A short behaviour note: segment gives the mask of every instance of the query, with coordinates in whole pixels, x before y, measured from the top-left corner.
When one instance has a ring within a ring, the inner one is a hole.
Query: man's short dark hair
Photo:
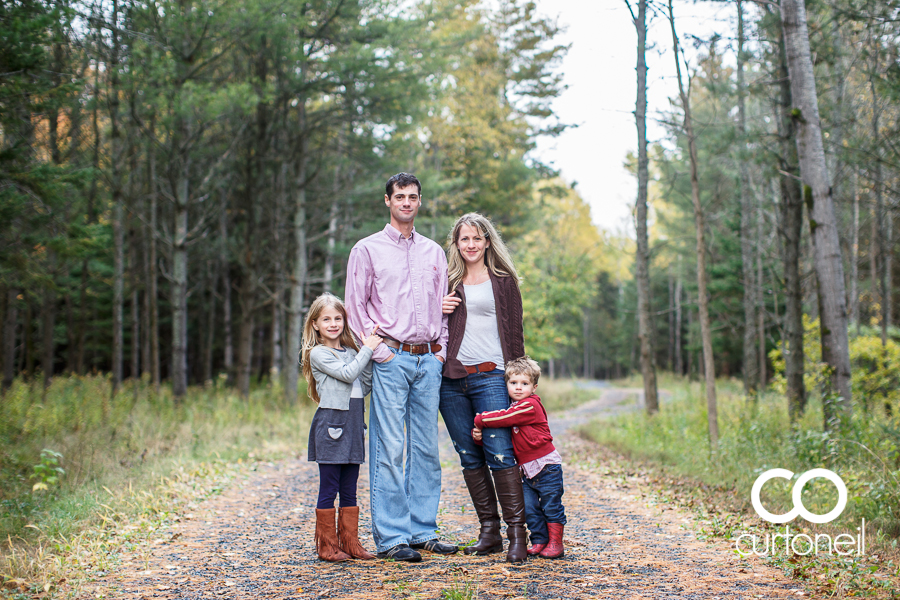
[[[421,184],[415,176],[408,173],[402,172],[393,176],[388,180],[385,188],[386,190],[386,195],[390,198],[393,194],[394,186],[401,188],[407,187],[414,184],[417,186],[419,195],[421,196]]]

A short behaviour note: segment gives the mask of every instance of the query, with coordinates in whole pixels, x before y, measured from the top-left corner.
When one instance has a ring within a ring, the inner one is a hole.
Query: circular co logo
[[[794,473],[786,469],[776,468],[764,472],[756,479],[751,492],[751,502],[758,515],[763,519],[769,522],[779,524],[794,520],[798,516],[802,516],[806,521],[819,524],[831,522],[842,513],[847,503],[847,489],[842,479],[835,473],[827,469],[820,468],[807,471],[798,478],[792,489],[793,510],[781,515],[774,515],[763,508],[760,499],[760,492],[765,483],[774,478],[783,478],[789,480],[793,477]],[[802,503],[802,490],[810,480],[821,477],[827,479],[835,485],[838,491],[838,502],[834,509],[824,515],[819,515],[809,512]]]

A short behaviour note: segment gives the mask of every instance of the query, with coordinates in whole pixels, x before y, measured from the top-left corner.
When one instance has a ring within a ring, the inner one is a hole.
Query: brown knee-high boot
[[[348,561],[351,557],[340,549],[336,531],[335,520],[335,508],[329,509],[316,509],[316,524],[315,541],[318,557],[322,560],[333,562]]]
[[[339,507],[338,530],[338,535],[341,550],[354,558],[368,560],[376,557],[367,551],[361,544],[358,538],[358,528],[359,506],[354,507]]]
[[[481,526],[478,541],[474,544],[464,549],[465,554],[484,555],[503,551],[503,543],[500,528],[500,518],[497,507],[497,500],[489,468],[485,466],[478,469],[463,469],[463,475]]]
[[[515,466],[506,469],[496,470],[492,472],[498,498],[504,521],[507,525],[507,536],[509,540],[509,545],[507,553],[507,562],[516,563],[525,561],[527,557],[527,538],[525,526],[525,505],[521,477],[520,466]]]

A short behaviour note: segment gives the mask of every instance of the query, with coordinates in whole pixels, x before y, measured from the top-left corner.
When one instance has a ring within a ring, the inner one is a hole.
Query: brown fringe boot
[[[340,507],[338,521],[338,535],[341,550],[353,558],[367,560],[376,558],[375,556],[367,551],[361,544],[358,538],[358,529],[359,507]]]
[[[341,551],[337,536],[335,524],[335,508],[329,509],[316,509],[316,520],[315,543],[319,559],[331,562],[339,562],[348,560],[352,557]]]

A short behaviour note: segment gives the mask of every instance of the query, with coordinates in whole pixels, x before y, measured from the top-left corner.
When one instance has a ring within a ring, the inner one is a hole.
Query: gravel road
[[[119,570],[85,589],[85,597],[119,597],[157,599],[335,598],[380,599],[456,597],[486,599],[502,598],[557,599],[605,598],[687,600],[738,598],[786,598],[804,595],[797,585],[760,561],[740,559],[727,543],[698,541],[692,516],[665,505],[654,505],[644,493],[646,484],[639,476],[605,469],[600,448],[575,436],[572,427],[591,418],[639,408],[640,390],[623,390],[597,385],[598,399],[566,412],[552,415],[552,427],[565,461],[566,557],[557,560],[531,559],[522,566],[507,565],[502,554],[483,557],[425,555],[421,563],[409,564],[378,560],[333,564],[317,561],[313,542],[317,465],[301,460],[257,464],[254,470],[174,524],[148,556],[127,557]],[[477,533],[477,523],[448,437],[442,436],[443,491],[439,517],[442,539],[468,543]],[[365,467],[360,477],[361,532],[368,533],[368,482]],[[375,546],[367,535],[362,541],[370,550]],[[464,596],[466,589],[478,595]]]

